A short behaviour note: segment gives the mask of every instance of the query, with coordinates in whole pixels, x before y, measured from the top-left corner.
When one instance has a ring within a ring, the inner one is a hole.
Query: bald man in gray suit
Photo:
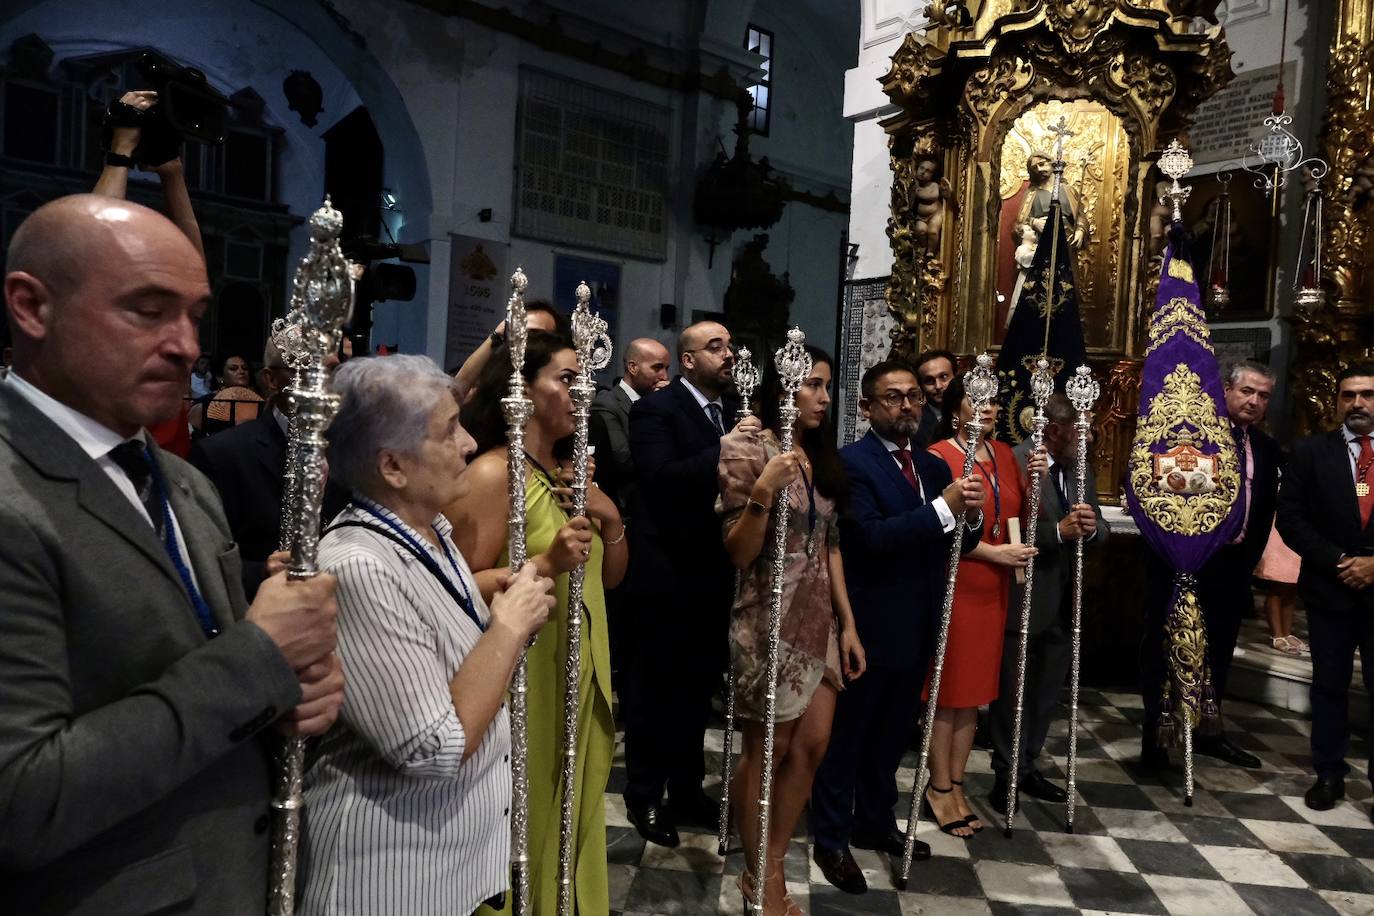
[[[109,198],[82,194],[46,204],[27,218],[10,243],[3,288],[14,342],[14,370],[0,387],[0,712],[0,909],[28,915],[239,914],[262,912],[267,895],[273,726],[300,735],[322,734],[333,723],[342,702],[343,677],[335,658],[333,578],[287,583],[284,572],[264,581],[253,606],[245,607],[238,554],[214,490],[203,476],[153,443],[145,428],[176,415],[199,345],[196,330],[211,297],[203,260],[174,224],[149,209]]]

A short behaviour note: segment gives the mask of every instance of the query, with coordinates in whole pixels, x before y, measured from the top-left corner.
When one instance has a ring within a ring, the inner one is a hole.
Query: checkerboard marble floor
[[[1183,807],[1181,772],[1156,777],[1138,769],[1140,697],[1121,693],[1082,691],[1075,834],[1063,833],[1063,808],[1025,798],[1011,840],[993,825],[969,841],[948,837],[922,819],[917,834],[932,846],[933,858],[915,864],[908,892],[894,891],[886,855],[854,849],[871,889],[862,896],[847,895],[830,886],[812,862],[805,824],[799,827],[786,860],[787,883],[799,905],[812,916],[839,914],[1065,914],[1090,913],[1225,916],[1232,914],[1374,914],[1374,828],[1369,819],[1371,792],[1363,776],[1367,753],[1361,741],[1353,749],[1346,801],[1327,813],[1307,810],[1301,798],[1310,783],[1306,720],[1288,711],[1228,700],[1224,710],[1232,740],[1261,757],[1263,770],[1244,770],[1197,757],[1195,805]],[[737,838],[724,860],[717,855],[715,833],[681,826],[682,846],[671,850],[645,844],[627,820],[620,792],[625,784],[620,740],[606,800],[612,910],[617,914],[742,914],[736,882],[744,857]],[[970,798],[987,824],[997,823],[986,797],[993,783],[987,752],[975,748],[967,781]],[[1046,774],[1063,784],[1068,724],[1060,719],[1048,742]],[[717,728],[708,735],[709,765],[718,765],[723,733]],[[917,754],[910,752],[899,774],[899,786],[912,786]],[[909,794],[899,800],[899,826],[904,826]]]

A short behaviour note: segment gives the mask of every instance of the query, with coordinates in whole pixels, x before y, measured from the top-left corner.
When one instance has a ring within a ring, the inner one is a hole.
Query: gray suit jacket
[[[1051,626],[1063,611],[1068,608],[1071,595],[1074,558],[1073,541],[1060,543],[1056,527],[1067,513],[1067,507],[1061,499],[1052,481],[1048,477],[1042,480],[1039,516],[1035,528],[1035,545],[1039,551],[1035,559],[1030,626],[1030,635],[1036,635]],[[1087,471],[1086,501],[1093,507],[1097,517],[1097,533],[1085,546],[1087,550],[1102,549],[1109,536],[1109,527],[1103,518],[1096,496],[1095,476],[1090,465]],[[1007,632],[1019,632],[1022,602],[1022,588],[1013,580],[1007,622]],[[1019,467],[1024,475],[1031,446],[1029,439],[1013,448]],[[1071,490],[1065,496],[1071,501],[1076,461],[1067,466]]]
[[[629,419],[632,402],[617,380],[615,385],[598,393],[591,408],[593,432],[592,439],[597,448],[597,483],[615,498],[623,512],[628,509],[634,484],[634,468],[629,439]]]
[[[300,685],[276,646],[258,626],[239,621],[245,610],[237,553],[214,490],[202,475],[166,452],[157,453],[201,592],[220,623],[221,635],[210,641],[203,635],[187,595],[151,525],[74,441],[27,401],[0,381],[0,820],[0,913],[111,915],[152,913],[238,914],[263,912],[266,898],[271,757],[261,731],[300,700]]]

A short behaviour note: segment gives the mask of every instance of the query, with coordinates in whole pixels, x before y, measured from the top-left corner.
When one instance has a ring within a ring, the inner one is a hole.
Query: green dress
[[[591,555],[586,567],[583,598],[579,724],[574,819],[574,885],[577,912],[585,916],[609,913],[609,896],[604,796],[613,758],[614,734],[611,699],[609,644],[602,580],[603,545],[599,536],[594,534]],[[562,797],[562,754],[564,687],[564,667],[568,643],[568,573],[555,579],[557,604],[528,654],[528,696],[529,849],[532,916],[553,916],[557,911],[559,867],[558,854]],[[527,555],[532,557],[547,550],[569,517],[558,506],[542,472],[527,474]],[[505,908],[499,912],[510,913],[512,902],[508,893]],[[506,566],[509,557],[504,551],[497,565]],[[493,912],[485,906],[478,913]]]

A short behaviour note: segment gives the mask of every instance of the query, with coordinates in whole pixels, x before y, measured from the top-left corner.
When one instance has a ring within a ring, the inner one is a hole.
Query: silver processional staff
[[[338,409],[339,398],[328,390],[326,359],[338,349],[342,328],[352,309],[353,291],[350,266],[338,244],[344,216],[327,199],[311,218],[311,249],[299,265],[295,287],[300,291],[299,320],[300,348],[297,381],[288,391],[289,410],[294,420],[293,465],[287,473],[294,476],[294,500],[288,508],[294,528],[290,538],[291,560],[287,571],[290,579],[305,579],[317,576],[321,502],[324,488],[324,433]],[[290,738],[281,757],[277,794],[272,804],[276,812],[272,849],[269,907],[270,916],[291,916],[294,912],[304,768],[305,739]]]
[[[573,866],[575,790],[581,681],[582,607],[587,556],[569,572],[568,593],[568,635],[564,682],[562,794],[560,820],[558,913],[562,916],[571,916],[574,910]],[[593,374],[609,365],[612,351],[607,322],[590,309],[591,288],[583,281],[576,289],[577,304],[571,319],[574,345],[578,360],[578,375],[570,387],[574,408],[572,502],[571,517],[585,516],[587,499],[588,434],[590,410],[596,392]]]
[[[771,585],[767,659],[766,690],[764,708],[764,733],[756,858],[754,912],[763,913],[766,884],[766,864],[771,818],[772,778],[777,687],[780,661],[780,637],[789,508],[789,487],[776,493],[772,516],[773,547],[770,558]],[[799,412],[795,396],[812,369],[812,359],[805,349],[805,334],[795,327],[788,332],[788,342],[775,352],[775,361],[782,389],[779,411],[779,449],[784,455],[792,451],[794,428]]]
[[[1066,832],[1072,833],[1075,808],[1077,741],[1077,721],[1081,652],[1081,629],[1084,555],[1085,538],[1081,536],[1075,539],[1071,616],[1071,640],[1072,654],[1070,686],[1069,746],[1067,760]],[[1077,414],[1075,425],[1077,440],[1074,505],[1081,504],[1086,501],[1086,475],[1088,456],[1088,437],[1091,426],[1091,413],[1100,393],[1100,388],[1087,365],[1079,365],[1075,375],[1066,384],[1065,392]]]
[[[733,657],[728,657],[725,690],[725,727],[723,737],[721,772],[721,796],[718,824],[718,855],[725,856],[728,851],[728,838],[730,811],[730,786],[732,762],[735,712],[734,673]],[[751,351],[746,347],[741,347],[732,370],[732,376],[741,404],[736,417],[736,423],[742,422],[751,415],[751,400],[759,379],[758,371],[753,363]],[[733,599],[738,600],[742,572],[736,569],[734,579]]]
[[[962,520],[956,520],[948,561],[945,591],[933,670],[931,676],[917,777],[913,790],[902,859],[895,884],[899,890],[906,890],[914,854],[914,848],[922,798],[929,775],[929,757],[940,686],[962,550]],[[991,356],[984,352],[977,357],[976,366],[964,375],[966,394],[971,404],[972,413],[964,428],[967,437],[962,478],[972,475],[982,434],[982,412],[998,394],[998,383]],[[950,405],[949,409],[958,411],[960,405]]]

